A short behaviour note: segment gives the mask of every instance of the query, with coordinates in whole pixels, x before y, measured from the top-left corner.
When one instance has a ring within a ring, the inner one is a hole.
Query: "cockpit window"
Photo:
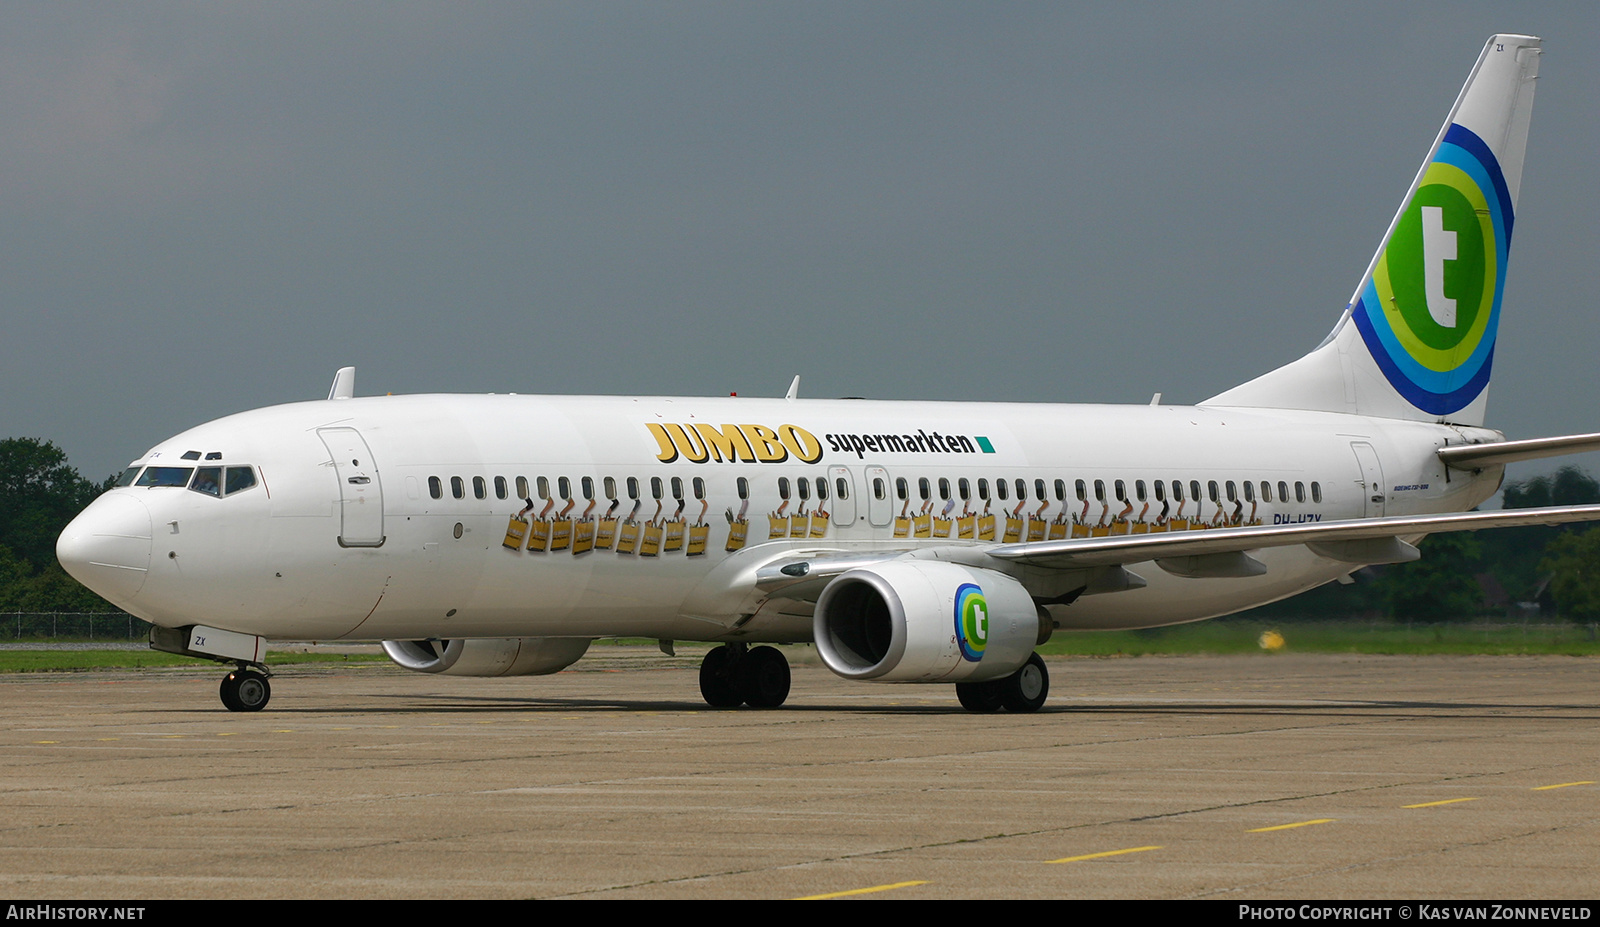
[[[132,485],[141,470],[141,465],[132,465],[123,471],[115,483],[114,487],[126,487]]]
[[[181,467],[148,467],[134,485],[141,487],[185,487],[188,483],[194,468]]]
[[[255,487],[257,481],[252,467],[227,467],[226,472],[225,490],[230,495]]]
[[[222,467],[204,467],[198,469],[190,489],[194,491],[214,496],[221,496]]]

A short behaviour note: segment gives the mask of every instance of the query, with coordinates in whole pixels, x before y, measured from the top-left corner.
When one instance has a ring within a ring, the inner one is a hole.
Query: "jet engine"
[[[389,657],[398,665],[412,671],[447,675],[484,677],[546,675],[556,673],[574,663],[584,655],[592,640],[588,638],[515,638],[511,639],[470,639],[395,641],[384,641],[383,646]]]
[[[995,571],[930,560],[896,560],[844,572],[828,584],[820,595],[814,613],[814,639],[825,664],[838,675],[850,679],[892,682],[979,682],[1008,676],[1028,662],[1034,647],[1048,637],[1052,625],[1023,586],[1013,578]]]

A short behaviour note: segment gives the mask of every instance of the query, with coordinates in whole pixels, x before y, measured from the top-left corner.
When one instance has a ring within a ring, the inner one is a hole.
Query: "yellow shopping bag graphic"
[[[932,517],[930,513],[923,513],[918,515],[913,519],[914,533],[914,537],[923,539],[931,537],[932,527]]]
[[[996,536],[996,516],[990,513],[985,513],[979,517],[978,528],[978,536],[980,540],[994,540]]]
[[[543,519],[536,519],[531,522],[527,550],[531,552],[545,552],[548,548],[550,536],[550,523]]]
[[[597,523],[594,542],[595,549],[604,550],[612,549],[615,540],[618,523],[617,519],[613,517],[603,517]]]
[[[961,516],[957,521],[957,533],[959,538],[966,539],[975,539],[976,535],[976,524],[977,516],[974,514]]]
[[[503,546],[510,550],[521,551],[525,544],[527,539],[529,524],[525,519],[515,516],[510,516]]]
[[[682,549],[685,535],[685,522],[681,519],[674,519],[663,524],[664,538],[662,546],[663,552],[675,552]]]
[[[643,557],[654,557],[659,555],[664,537],[664,528],[660,525],[648,522],[643,529],[639,555]]]
[[[686,552],[686,556],[700,556],[705,554],[709,535],[709,524],[697,523],[688,527]]]
[[[575,555],[593,550],[595,540],[595,521],[588,519],[581,519],[573,524],[572,545],[572,550]]]
[[[1014,543],[1020,540],[1024,522],[1023,518],[1007,515],[1003,543]]]

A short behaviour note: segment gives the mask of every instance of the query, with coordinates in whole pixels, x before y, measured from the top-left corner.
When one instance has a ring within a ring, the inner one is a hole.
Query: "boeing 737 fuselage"
[[[1207,618],[1293,595],[1371,564],[1415,560],[1421,537],[1439,531],[1600,518],[1600,506],[1472,514],[1499,487],[1505,461],[1600,447],[1595,435],[1512,443],[1482,423],[1540,44],[1527,36],[1494,36],[1484,50],[1345,313],[1326,342],[1307,356],[1197,406],[1037,405],[734,398],[353,395],[353,370],[341,371],[327,400],[259,409],[208,423],[156,445],[66,529],[57,548],[64,567],[98,593],[154,625],[154,647],[239,664],[222,686],[228,708],[258,710],[270,695],[260,656],[269,640],[382,640],[394,661],[416,671],[488,676],[554,673],[580,658],[594,638],[621,636],[722,643],[701,664],[701,692],[712,705],[774,707],[788,695],[788,663],[769,643],[814,641],[831,670],[853,680],[953,683],[968,709],[1033,711],[1045,703],[1049,676],[1033,649],[1058,630],[1149,627]]]

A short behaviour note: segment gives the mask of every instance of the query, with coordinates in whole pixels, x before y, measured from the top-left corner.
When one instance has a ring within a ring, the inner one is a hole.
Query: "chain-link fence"
[[[14,612],[0,614],[4,622],[3,639],[26,641],[37,640],[110,641],[139,641],[147,639],[150,626],[147,622],[123,612],[84,613],[80,612]]]

